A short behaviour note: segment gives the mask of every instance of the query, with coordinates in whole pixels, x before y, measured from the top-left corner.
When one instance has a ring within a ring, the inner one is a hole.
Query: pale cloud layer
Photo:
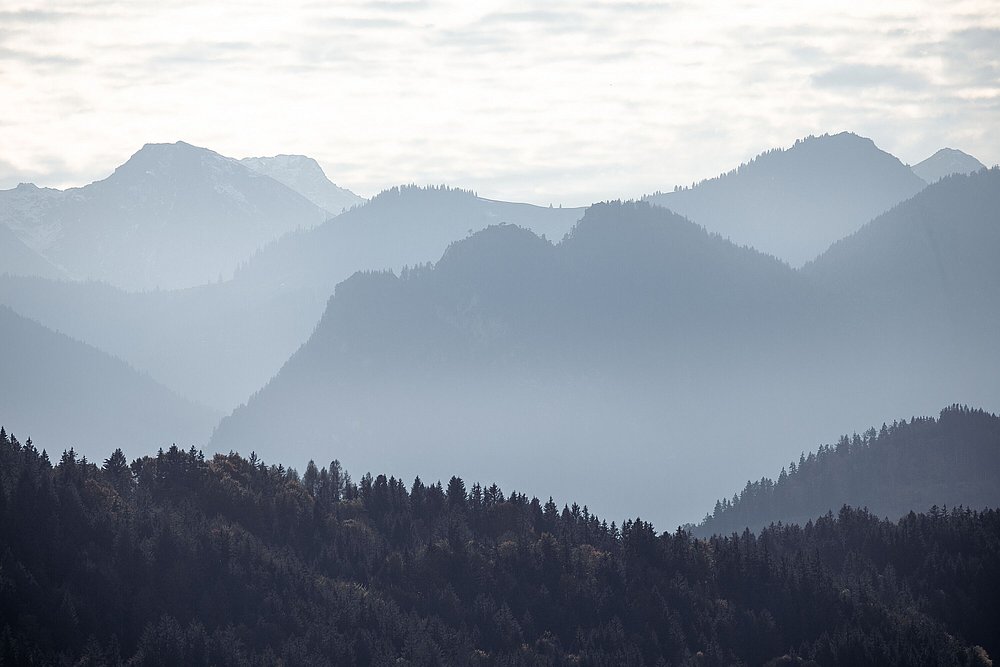
[[[881,147],[914,164],[944,145],[963,149],[992,165],[1000,158],[1000,10],[996,0],[885,2],[489,2],[208,2],[179,0],[0,0],[0,188],[28,180],[61,188],[100,179],[145,143],[184,140],[234,157],[300,152],[318,158],[334,181],[367,196],[396,183],[446,183],[475,189],[486,197],[580,206],[600,199],[633,197],[717,174],[769,147],[787,146],[807,134],[851,130],[873,138]]]

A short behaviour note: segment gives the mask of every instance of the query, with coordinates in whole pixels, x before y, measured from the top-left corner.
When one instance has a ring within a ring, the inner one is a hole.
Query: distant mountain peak
[[[71,277],[104,280],[127,289],[140,289],[188,287],[215,281],[233,271],[237,264],[267,243],[292,230],[316,226],[329,217],[329,213],[292,188],[212,150],[181,141],[170,143],[146,143],[105,179],[63,192],[27,186],[0,192],[0,223],[5,224],[30,248]]]
[[[947,176],[954,174],[968,174],[985,168],[984,164],[974,157],[960,150],[947,147],[939,150],[931,156],[912,167],[913,172],[928,183],[933,183]]]
[[[732,170],[688,187],[648,196],[647,200],[685,216],[709,230],[798,266],[815,257],[835,241],[851,233],[872,218],[920,191],[927,184],[896,157],[881,149],[869,138],[849,132],[800,138],[790,147],[767,150]]]
[[[146,143],[124,163],[116,168],[113,175],[118,177],[134,174],[138,176],[161,176],[165,171],[174,172],[185,176],[182,172],[195,170],[198,162],[205,160],[223,162],[228,159],[211,150],[180,141],[172,143]]]
[[[197,146],[184,141],[179,140],[175,142],[152,142],[144,144],[132,157],[151,154],[165,154],[185,152],[202,152],[215,155],[219,155],[207,148]]]

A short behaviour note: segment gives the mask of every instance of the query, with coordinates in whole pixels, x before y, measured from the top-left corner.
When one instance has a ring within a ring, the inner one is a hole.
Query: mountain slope
[[[435,260],[450,243],[493,224],[504,223],[516,224],[553,238],[561,238],[583,214],[582,209],[557,209],[483,199],[467,191],[449,188],[404,186],[382,192],[365,205],[349,211],[315,228],[290,234],[262,250],[237,272],[237,279],[255,284],[262,289],[271,289],[274,285],[305,287],[325,291],[324,298],[331,293],[335,285],[359,270],[399,269]]]
[[[12,276],[35,276],[54,279],[62,277],[62,273],[46,260],[28,247],[8,228],[0,223],[0,273]]]
[[[934,183],[947,176],[954,174],[970,174],[986,167],[978,159],[959,150],[944,147],[931,156],[912,167],[914,173],[928,183]]]
[[[125,364],[94,348],[57,333],[19,316],[6,307],[0,307],[0,377],[4,378],[0,392],[0,414],[7,423],[17,423],[23,434],[37,440],[64,443],[95,454],[110,445],[131,449],[156,446],[175,442],[188,444],[205,441],[217,416],[207,409],[182,399]]]
[[[102,283],[58,281],[0,276],[0,302],[19,314],[115,355],[179,394],[226,414],[269,380],[312,331],[322,312],[322,301],[311,292],[287,290],[276,293],[257,292],[230,281],[182,290],[129,292]]]
[[[776,481],[766,478],[748,484],[735,499],[716,502],[715,510],[694,530],[697,535],[740,533],[747,527],[755,531],[771,523],[803,524],[847,505],[867,508],[874,514],[895,520],[912,511],[925,511],[933,507],[963,507],[975,509],[1000,506],[1000,417],[982,411],[954,406],[942,411],[939,419],[919,418],[894,423],[878,432],[873,428],[859,436],[842,436],[835,447],[827,445],[789,465],[788,472],[783,468]]]
[[[899,336],[903,330],[943,343],[990,351],[995,345],[994,331],[1000,330],[1000,309],[996,304],[1000,290],[1000,171],[995,168],[968,175],[953,175],[942,180],[864,226],[854,234],[834,244],[817,259],[803,267],[803,274],[831,294],[851,296],[852,310],[848,316],[879,324],[888,336]]]
[[[271,157],[261,157],[245,158],[239,161],[255,171],[270,177],[284,184],[335,216],[352,207],[363,204],[366,200],[350,191],[340,187],[329,181],[320,165],[313,159],[306,156],[296,155],[279,155]]]
[[[243,443],[266,455],[305,460],[337,446],[351,466],[367,467],[389,456],[406,472],[454,466],[469,476],[491,475],[566,492],[593,487],[600,510],[618,511],[629,502],[653,502],[672,524],[701,514],[721,491],[743,483],[752,469],[764,473],[806,442],[833,439],[843,419],[870,423],[882,415],[962,401],[992,405],[1000,403],[999,360],[985,324],[998,316],[996,299],[980,300],[981,312],[936,305],[923,313],[924,326],[888,319],[878,312],[866,281],[844,289],[749,249],[740,248],[661,208],[642,203],[592,206],[573,231],[555,246],[516,226],[494,226],[450,247],[436,265],[402,273],[361,273],[339,285],[312,337],[263,390],[219,425],[212,444],[223,451]],[[955,227],[965,225],[962,209],[947,205],[946,181],[907,205],[938,199]],[[969,191],[966,208],[990,211],[992,193]],[[982,234],[982,255],[990,255],[990,231],[972,226],[968,238]],[[957,340],[935,324],[941,319],[967,335]],[[782,428],[775,435],[766,427],[779,415]]]
[[[920,191],[926,184],[895,157],[879,149],[871,140],[847,133],[802,139],[789,149],[768,151],[729,173],[702,182],[693,187],[646,197],[649,201],[677,212],[740,244],[747,244],[796,266],[814,258],[835,241],[853,232],[872,218]]]
[[[172,144],[147,144],[105,180],[60,192],[29,187],[0,192],[0,223],[6,224],[30,247],[74,278],[102,280],[127,289],[177,288],[201,284],[230,275],[236,265],[264,244],[293,229],[318,225],[329,215],[290,188],[212,151],[179,142]]]
[[[697,492],[673,473],[718,449],[734,435],[734,424],[784,396],[782,385],[812,372],[815,362],[805,355],[802,341],[815,340],[815,330],[838,331],[816,308],[810,287],[784,264],[751,250],[739,248],[668,211],[644,204],[608,204],[591,207],[572,233],[556,247],[515,225],[494,226],[448,248],[437,265],[404,272],[359,274],[339,285],[313,335],[264,389],[218,426],[212,447],[250,446],[263,455],[297,459],[317,455],[338,442],[351,464],[367,465],[389,455],[406,471],[452,464],[472,474],[484,472],[568,491],[607,473],[597,462],[610,458],[607,443],[617,443],[634,455],[612,473],[617,482],[634,473],[642,480],[627,491],[596,490],[597,498],[615,509],[645,493],[658,504],[694,511]],[[733,423],[712,420],[704,397],[710,393],[734,406]],[[663,461],[671,461],[670,485],[649,491]],[[748,449],[726,460],[732,475],[751,455]],[[700,450],[682,444],[697,434]]]
[[[0,301],[21,314],[123,358],[181,394],[227,412],[265,384],[312,332],[336,284],[368,266],[401,268],[407,264],[420,264],[437,258],[452,240],[463,237],[469,230],[501,220],[521,220],[561,237],[581,213],[575,209],[553,209],[483,200],[463,191],[406,188],[385,193],[372,203],[346,213],[316,230],[291,234],[259,254],[235,279],[190,289],[131,294],[99,283],[70,283],[0,277]]]

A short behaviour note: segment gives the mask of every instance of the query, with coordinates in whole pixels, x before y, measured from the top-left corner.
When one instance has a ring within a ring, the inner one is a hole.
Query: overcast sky
[[[580,206],[596,200],[631,197],[716,175],[770,147],[787,146],[803,136],[851,129],[912,164],[945,146],[963,149],[989,165],[1000,161],[1000,7],[997,0],[905,2],[592,2],[301,2],[130,0],[0,0],[0,188],[28,181],[61,188],[103,178],[145,143],[183,140],[236,157],[302,152],[318,159],[332,180],[367,197],[396,183],[443,183],[475,189],[485,197]]]

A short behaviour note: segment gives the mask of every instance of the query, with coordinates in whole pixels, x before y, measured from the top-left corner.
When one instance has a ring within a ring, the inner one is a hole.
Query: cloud
[[[794,0],[747,0],[735,3],[484,0],[473,4],[458,0],[290,2],[280,8],[265,0],[176,1],[146,0],[24,0],[0,16],[0,87],[5,97],[0,113],[0,139],[5,159],[57,186],[99,178],[145,142],[181,136],[229,155],[307,153],[329,165],[332,180],[367,194],[401,182],[453,182],[495,197],[571,205],[662,189],[719,173],[769,147],[790,145],[797,137],[845,128],[872,134],[879,144],[913,162],[946,143],[975,147],[984,163],[1000,157],[1000,139],[984,129],[998,126],[1000,19],[988,0],[889,0],[885,3],[801,3]],[[45,160],[60,154],[70,166],[44,178]]]
[[[882,87],[886,86],[908,90],[918,89],[927,85],[927,79],[919,73],[895,66],[859,64],[848,64],[834,67],[812,77],[812,81],[816,86],[839,88],[859,88]]]
[[[63,67],[77,65],[83,62],[82,58],[52,53],[48,54],[19,49],[0,47],[0,63],[4,62],[17,63],[29,66],[46,67]]]
[[[40,24],[68,20],[75,18],[79,18],[81,14],[77,12],[59,11],[40,9],[20,9],[18,10],[0,10],[0,23],[5,25],[20,24]]]

